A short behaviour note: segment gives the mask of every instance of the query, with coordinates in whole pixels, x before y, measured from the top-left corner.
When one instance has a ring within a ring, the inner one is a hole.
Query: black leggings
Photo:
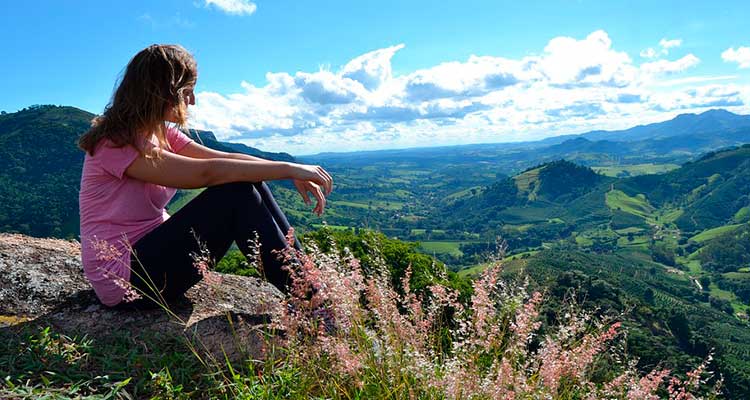
[[[234,241],[244,255],[252,253],[247,242],[257,233],[260,244],[262,266],[265,277],[285,294],[290,274],[282,268],[283,263],[273,250],[281,250],[288,246],[285,236],[291,227],[265,183],[236,182],[209,187],[183,207],[166,221],[134,243],[131,258],[131,283],[138,293],[145,293],[156,299],[170,302],[181,295],[203,278],[194,264],[193,254],[201,254],[201,247],[208,250],[213,263],[219,262]],[[153,308],[157,304],[143,295],[142,299],[118,304],[118,308]],[[299,242],[295,237],[295,248],[301,249]],[[159,290],[159,294],[153,293],[153,286]]]

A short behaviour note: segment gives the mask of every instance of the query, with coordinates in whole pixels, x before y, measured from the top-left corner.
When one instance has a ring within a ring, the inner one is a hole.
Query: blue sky
[[[426,1],[305,1],[177,0],[112,2],[72,1],[3,2],[0,6],[0,32],[3,38],[3,61],[0,65],[0,110],[11,112],[32,104],[67,104],[97,113],[107,104],[117,76],[135,53],[151,43],[180,43],[194,53],[199,65],[198,99],[191,111],[193,127],[212,130],[222,139],[241,142],[268,150],[304,154],[319,152],[526,140],[603,128],[612,129],[667,119],[684,112],[696,112],[719,107],[742,113],[750,113],[750,1],[464,1],[457,3]]]

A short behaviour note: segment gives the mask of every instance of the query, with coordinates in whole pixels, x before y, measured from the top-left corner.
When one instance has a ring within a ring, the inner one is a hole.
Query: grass
[[[663,164],[645,163],[643,164],[639,164],[616,166],[600,166],[592,167],[593,170],[603,175],[613,177],[617,177],[626,172],[630,176],[644,175],[649,174],[658,174],[665,173],[680,167],[678,164]]]
[[[750,274],[747,267],[743,268],[742,268],[736,272],[729,272],[722,274],[727,278],[737,280],[745,280],[750,279]]]
[[[420,243],[420,249],[424,252],[428,254],[449,254],[453,256],[459,257],[463,257],[463,252],[460,251],[460,245],[467,242],[457,241],[424,241]]]
[[[615,209],[641,217],[648,221],[653,221],[653,214],[656,209],[651,205],[643,194],[639,194],[633,197],[629,196],[625,193],[619,190],[612,190],[606,193],[606,205],[611,209],[615,210]]]
[[[536,199],[536,193],[538,189],[539,185],[539,174],[542,168],[536,168],[525,172],[518,175],[513,178],[515,182],[516,186],[521,193],[527,193],[528,200],[532,201]]]
[[[372,209],[397,210],[402,209],[404,203],[396,201],[387,201],[380,200],[376,201],[372,201]],[[369,209],[370,205],[369,204],[350,201],[336,200],[335,201],[331,201],[328,203],[336,206],[340,206],[356,208],[363,209]]]
[[[524,270],[527,263],[524,252],[505,258],[506,265],[477,265],[475,272],[487,272],[472,283],[476,301],[459,304],[459,292],[436,281],[429,289],[432,297],[410,285],[408,276],[400,286],[405,294],[399,294],[388,275],[374,271],[366,278],[362,264],[334,251],[325,255],[314,252],[295,273],[295,284],[286,301],[294,307],[282,307],[283,348],[266,344],[267,359],[204,364],[197,358],[183,336],[135,335],[119,332],[99,341],[62,335],[47,328],[30,327],[0,331],[1,398],[108,399],[177,399],[200,398],[223,399],[386,399],[496,398],[498,392],[505,390],[508,398],[547,398],[559,400],[603,397],[598,383],[606,384],[620,374],[637,378],[629,382],[613,380],[617,392],[645,393],[638,379],[644,372],[634,369],[629,362],[606,371],[606,378],[595,372],[610,356],[609,350],[619,351],[621,323],[589,313],[572,301],[555,324],[544,325],[545,341],[536,347],[527,338],[540,334],[544,296],[539,292],[531,293],[523,279],[503,281],[507,276]],[[321,329],[320,307],[334,315],[336,325],[347,329]],[[311,300],[309,293],[315,287],[327,288],[314,294]],[[555,380],[541,379],[542,375],[561,377]],[[382,264],[373,264],[369,268],[387,268]],[[550,363],[550,358],[571,362]]]
[[[412,229],[410,233],[413,235],[422,235],[426,234],[427,229]],[[445,234],[446,232],[445,230],[439,229],[434,229],[433,228],[432,233],[439,234]]]
[[[730,232],[736,229],[743,224],[734,224],[732,225],[727,225],[707,230],[700,233],[690,238],[690,240],[700,243],[702,243],[715,238],[720,235],[724,233]]]
[[[581,235],[577,235],[576,237],[575,235],[575,240],[578,245],[585,247],[593,245],[594,242],[589,237]]]
[[[360,203],[349,201],[330,201],[329,203],[332,205],[338,206],[342,206],[356,208],[365,209],[369,209],[370,207],[368,204]],[[373,209],[374,207],[374,202],[373,204]]]
[[[125,391],[134,398],[141,398],[154,391],[155,378],[151,375],[162,376],[169,371],[171,384],[182,388],[183,393],[210,392],[211,388],[218,388],[219,384],[187,347],[184,337],[168,337],[161,335],[142,335],[133,337],[123,333],[114,332],[105,340],[94,340],[81,336],[67,336],[43,327],[38,327],[28,324],[3,329],[0,335],[0,365],[2,365],[4,382],[0,382],[0,393],[4,399],[10,393],[26,393],[25,398],[87,398],[123,398]],[[50,392],[77,393],[82,397],[74,396],[68,397],[62,396],[46,397]]]
[[[619,229],[615,230],[615,232],[621,235],[626,235],[630,233],[636,234],[639,233],[643,232],[644,230],[643,228],[633,227],[629,227],[627,228]]]
[[[694,276],[698,276],[702,274],[703,270],[700,261],[699,261],[695,259],[688,259],[690,260],[686,260],[683,264],[687,267],[690,274]]]
[[[736,212],[733,218],[734,222],[739,223],[750,222],[750,206],[745,206]]]
[[[644,249],[648,248],[650,238],[647,236],[634,236],[633,241],[628,241],[627,236],[622,236],[618,238],[617,243],[619,247],[636,247]]]
[[[709,291],[711,296],[717,298],[729,301],[733,308],[735,313],[742,312],[747,312],[748,306],[742,303],[736,296],[733,292],[721,289],[716,284],[712,282],[709,286]]]
[[[443,201],[450,202],[466,197],[472,196],[472,191],[476,193],[482,193],[482,186],[475,186],[451,194],[445,197]]]
[[[684,209],[678,208],[676,209],[670,209],[664,210],[658,214],[660,224],[667,224],[672,223],[678,219],[684,213]]]

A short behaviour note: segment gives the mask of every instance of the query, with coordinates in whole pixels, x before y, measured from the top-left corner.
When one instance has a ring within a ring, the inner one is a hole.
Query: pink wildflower
[[[105,240],[101,240],[94,236],[89,240],[92,247],[95,251],[95,257],[100,261],[112,261],[119,260],[123,254],[116,247]]]

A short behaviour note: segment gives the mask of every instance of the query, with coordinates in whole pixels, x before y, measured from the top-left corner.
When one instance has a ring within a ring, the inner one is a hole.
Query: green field
[[[384,200],[372,201],[372,206],[368,205],[370,204],[351,201],[335,200],[328,203],[337,206],[350,207],[354,208],[363,209],[370,209],[371,206],[373,209],[394,210],[400,210],[403,206],[404,203],[395,201],[382,201]]]
[[[733,219],[736,223],[750,222],[750,206],[746,206],[737,211],[734,216]]]
[[[422,235],[426,234],[427,229],[412,229],[411,232],[412,235]],[[445,234],[446,232],[445,230],[439,229],[434,229],[433,228],[432,233],[439,234]]]
[[[340,225],[336,225],[318,224],[312,224],[312,226],[316,229],[328,228],[334,230],[345,230],[343,231],[350,230],[354,230],[352,227]]]
[[[643,228],[633,227],[629,227],[627,228],[615,230],[615,232],[621,235],[627,235],[628,233],[632,233],[634,234],[643,232],[644,230]]]
[[[527,193],[528,200],[532,201],[536,199],[536,192],[539,186],[539,176],[540,168],[536,168],[518,175],[513,178],[515,182],[516,186],[521,193]]]
[[[743,224],[735,224],[733,225],[727,225],[707,230],[690,238],[690,240],[700,243],[710,240],[724,233],[733,231]]]
[[[424,252],[428,254],[449,254],[460,258],[464,254],[459,250],[461,244],[466,242],[456,241],[425,241],[420,243],[420,249]]]
[[[633,197],[629,196],[625,193],[619,190],[612,190],[606,193],[606,204],[610,209],[617,210],[636,215],[643,218],[648,221],[653,221],[653,215],[655,208],[651,205],[643,194],[639,194]]]
[[[663,210],[658,214],[659,222],[663,224],[671,223],[678,219],[685,211],[677,207],[677,209],[669,209]]]
[[[648,249],[649,241],[650,240],[649,236],[634,236],[633,241],[628,241],[627,236],[623,236],[618,239],[617,244],[621,247],[635,247],[644,249]]]
[[[601,174],[607,176],[614,177],[623,176],[621,175],[633,176],[651,174],[658,174],[667,172],[679,168],[679,165],[675,164],[662,164],[646,163],[644,164],[640,164],[616,166],[602,166],[592,167],[592,169]]]

